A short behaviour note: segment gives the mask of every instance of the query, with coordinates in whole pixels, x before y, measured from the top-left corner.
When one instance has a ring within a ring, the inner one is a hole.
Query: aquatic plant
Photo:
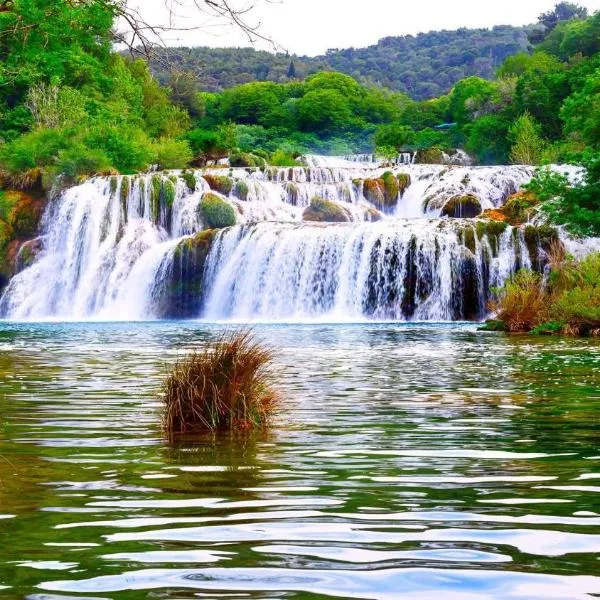
[[[194,352],[176,363],[164,382],[162,390],[164,431],[170,436],[174,435],[224,431],[248,431],[268,426],[277,402],[278,397],[274,387],[271,367],[273,355],[272,349],[257,341],[249,331],[238,331],[224,335],[212,346],[200,351]]]

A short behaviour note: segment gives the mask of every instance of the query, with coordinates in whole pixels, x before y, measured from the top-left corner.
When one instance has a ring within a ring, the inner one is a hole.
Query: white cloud
[[[260,24],[260,32],[270,37],[283,48],[293,53],[313,55],[323,53],[330,48],[361,47],[376,43],[380,38],[444,29],[456,29],[462,27],[489,27],[500,24],[524,25],[535,22],[540,13],[551,9],[558,0],[503,0],[499,2],[479,0],[256,0],[231,0],[234,6],[241,8],[255,6],[245,19],[252,24]],[[166,42],[170,45],[226,47],[251,45],[240,30],[192,10],[179,7],[176,23],[182,27],[203,26],[198,31],[172,32],[166,36]],[[141,11],[150,22],[165,24],[169,20],[164,0],[136,0]],[[592,11],[600,10],[600,0],[575,0]],[[174,5],[191,0],[166,0]],[[266,43],[260,42],[255,47],[270,49]]]

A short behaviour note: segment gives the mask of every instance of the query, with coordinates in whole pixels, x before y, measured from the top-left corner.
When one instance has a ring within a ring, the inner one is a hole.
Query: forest
[[[529,46],[527,35],[531,28],[497,26],[490,29],[465,29],[420,33],[416,35],[383,38],[376,44],[365,48],[331,49],[324,55],[313,57],[274,53],[247,48],[218,48],[196,47],[163,48],[150,63],[152,72],[162,84],[169,85],[172,69],[194,74],[199,90],[215,92],[254,81],[269,81],[277,83],[287,83],[305,78],[320,71],[337,71],[351,76],[364,85],[384,87],[391,90],[406,93],[416,100],[429,99],[447,93],[459,80],[472,76],[492,79],[496,70],[508,56],[527,50]]]

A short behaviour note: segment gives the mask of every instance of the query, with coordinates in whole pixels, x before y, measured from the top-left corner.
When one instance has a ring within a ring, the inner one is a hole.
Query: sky
[[[534,23],[540,13],[550,10],[558,0],[293,0],[229,0],[237,8],[251,8],[244,18],[250,25],[260,25],[259,32],[274,41],[278,49],[296,54],[319,55],[332,48],[364,47],[376,43],[380,38],[444,29],[490,27],[500,24],[522,25]],[[175,22],[177,26],[196,29],[165,34],[164,39],[168,45],[235,47],[252,45],[239,29],[185,7],[176,6],[180,3],[191,5],[194,0],[134,0],[148,22],[166,24],[169,18],[164,4],[173,3],[179,16]],[[575,0],[593,12],[600,9],[600,0]],[[253,46],[262,49],[273,49],[272,45],[259,39]]]

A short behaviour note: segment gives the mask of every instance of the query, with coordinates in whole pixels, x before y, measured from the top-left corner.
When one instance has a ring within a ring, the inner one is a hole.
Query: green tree
[[[315,89],[309,92],[298,101],[298,115],[301,128],[305,131],[331,131],[335,129],[344,129],[349,125],[352,119],[352,113],[348,99],[335,89],[326,88],[324,89]]]
[[[527,112],[517,120],[509,129],[509,134],[513,142],[510,154],[511,161],[516,164],[532,165],[539,164],[543,152],[546,144],[539,134],[539,126]]]

